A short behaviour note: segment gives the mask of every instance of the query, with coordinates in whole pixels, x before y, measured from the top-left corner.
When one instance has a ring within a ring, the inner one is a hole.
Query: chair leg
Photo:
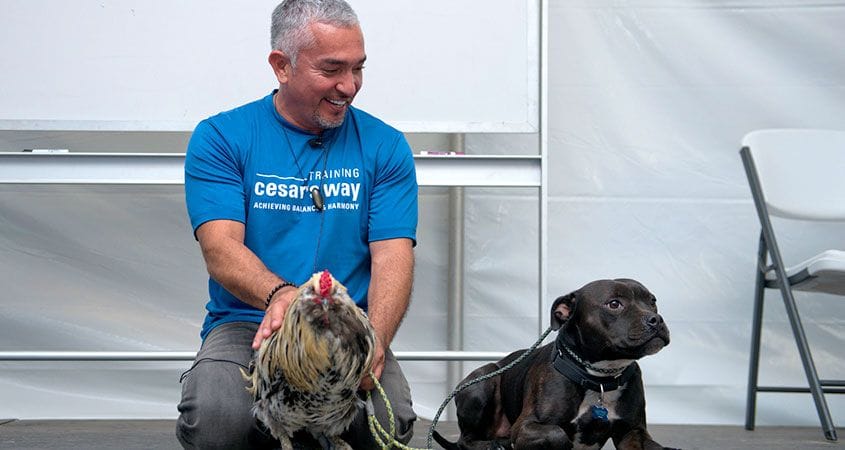
[[[789,320],[793,331],[809,385],[826,439],[835,441],[837,438],[836,432],[816,369],[811,354],[805,332],[802,325],[792,291],[787,283],[781,283],[781,291]]]
[[[756,281],[752,323],[751,345],[747,393],[745,429],[752,430],[755,428],[756,406],[756,401],[758,382],[759,363],[763,310],[764,304],[765,282],[764,273],[759,268]]]

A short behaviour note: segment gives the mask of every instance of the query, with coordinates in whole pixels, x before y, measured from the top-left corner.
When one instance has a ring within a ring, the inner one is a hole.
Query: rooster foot
[[[351,446],[346,442],[338,436],[334,436],[330,438],[324,434],[320,434],[317,438],[323,450],[352,450]]]

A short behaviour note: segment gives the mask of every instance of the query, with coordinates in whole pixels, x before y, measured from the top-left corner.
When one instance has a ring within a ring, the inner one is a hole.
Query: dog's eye
[[[622,307],[622,302],[617,299],[613,299],[606,304],[609,308],[614,310],[619,308]]]

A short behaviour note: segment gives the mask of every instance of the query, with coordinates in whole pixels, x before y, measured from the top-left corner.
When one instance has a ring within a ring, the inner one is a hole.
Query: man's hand
[[[376,379],[380,379],[385,363],[385,351],[378,339],[376,340],[372,372],[375,375]],[[362,378],[360,385],[360,389],[369,391],[375,388],[375,382],[368,374]]]
[[[257,350],[260,346],[262,341],[270,337],[273,332],[281,328],[287,309],[296,297],[297,289],[291,286],[286,286],[273,296],[273,298],[265,311],[265,315],[259,327],[252,344],[252,349]]]

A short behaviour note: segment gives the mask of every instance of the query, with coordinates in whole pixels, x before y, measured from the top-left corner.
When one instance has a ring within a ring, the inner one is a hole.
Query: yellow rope
[[[432,447],[425,449],[414,448],[407,446],[396,440],[395,436],[396,434],[394,416],[391,404],[381,384],[371,371],[370,376],[374,383],[375,387],[385,404],[389,423],[389,431],[385,430],[376,418],[373,404],[371,391],[367,391],[367,413],[370,430],[378,446],[383,450],[387,450],[393,448],[397,448],[403,450],[428,450]]]

